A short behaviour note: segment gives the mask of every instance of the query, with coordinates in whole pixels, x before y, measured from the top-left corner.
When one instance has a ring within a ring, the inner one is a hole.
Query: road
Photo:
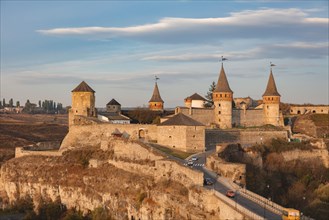
[[[201,153],[197,155],[198,159],[198,160],[194,162],[194,166],[191,168],[199,170],[203,172],[205,178],[211,178],[214,182],[214,184],[210,186],[205,186],[206,188],[213,189],[219,192],[224,195],[226,194],[227,190],[232,189],[235,191],[231,185],[230,187],[230,183],[229,180],[223,177],[217,177],[217,174],[207,169],[202,165],[204,165],[206,161],[206,157],[214,151],[206,151],[208,152]],[[260,205],[242,196],[239,192],[241,190],[237,190],[236,193],[236,197],[232,198],[236,203],[257,214],[264,217],[264,219],[277,220],[281,220],[281,216],[266,209],[266,206],[268,206],[268,204]],[[243,190],[243,188],[240,189]]]
[[[189,166],[193,169],[199,170],[204,173],[204,178],[211,178],[214,182],[214,184],[210,186],[203,186],[209,189],[213,189],[224,195],[226,194],[227,190],[232,189],[235,191],[231,185],[229,180],[224,177],[218,177],[217,174],[205,168],[206,161],[206,157],[213,153],[215,150],[210,148],[208,151],[194,155],[199,159],[194,162],[193,166]],[[236,195],[233,199],[236,203],[253,212],[260,216],[264,216],[264,219],[275,220],[282,220],[281,216],[266,209],[267,204],[261,205],[244,197],[240,194],[238,189]],[[185,160],[180,159],[171,155],[167,155],[168,159],[174,160],[182,164],[187,165],[188,158]],[[149,143],[146,144],[150,146],[157,151],[163,153],[159,150],[155,148],[157,144]],[[243,188],[240,189],[243,190]],[[189,157],[190,158],[193,156]]]

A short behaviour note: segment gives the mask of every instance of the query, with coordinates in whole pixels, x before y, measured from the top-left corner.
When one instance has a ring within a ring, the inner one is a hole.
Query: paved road
[[[205,178],[210,178],[214,181],[214,185],[210,186],[205,186],[206,188],[213,189],[225,195],[228,189],[233,189],[230,185],[230,183],[226,178],[222,177],[218,178],[221,181],[217,181],[217,175],[217,174],[207,169],[203,166],[201,165],[205,165],[206,157],[214,151],[209,152],[209,151],[205,152],[197,155],[198,159],[194,164],[193,169],[195,169],[199,170],[203,172]],[[239,194],[239,189],[236,194],[235,198],[231,198],[238,204],[259,215],[259,216],[263,216],[264,218],[272,220],[281,220],[281,216],[266,209],[267,204],[261,205],[250,200],[246,198]],[[240,189],[243,190],[243,188]]]
[[[216,150],[212,149],[207,151],[196,155],[199,160],[195,161],[193,166],[190,167],[193,169],[201,170],[204,174],[204,178],[211,178],[215,183],[211,186],[205,186],[206,188],[213,189],[219,192],[224,195],[226,194],[227,190],[234,188],[230,186],[230,182],[227,178],[221,177],[217,178],[217,174],[205,168],[206,158]],[[239,191],[237,191],[235,198],[232,198],[236,203],[257,214],[267,219],[272,220],[281,220],[281,216],[266,209],[267,204],[261,205],[246,198],[239,194]],[[187,165],[188,159],[195,155],[191,156],[185,160],[180,159],[171,155],[167,155],[167,158],[174,160],[182,164]],[[161,151],[155,148],[157,144],[150,143],[146,143],[150,146],[156,149],[159,153]],[[217,179],[220,180],[221,181],[217,181]]]

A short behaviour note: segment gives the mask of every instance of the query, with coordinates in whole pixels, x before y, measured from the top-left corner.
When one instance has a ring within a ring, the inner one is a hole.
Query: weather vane
[[[229,59],[222,57],[224,56],[221,56],[221,60],[219,61],[223,62],[224,61]]]
[[[157,82],[160,78],[155,75],[155,82]]]

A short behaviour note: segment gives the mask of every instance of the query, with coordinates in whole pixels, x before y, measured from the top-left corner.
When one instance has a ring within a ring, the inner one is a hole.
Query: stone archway
[[[144,140],[145,138],[145,130],[143,129],[139,129],[138,134],[138,138]]]

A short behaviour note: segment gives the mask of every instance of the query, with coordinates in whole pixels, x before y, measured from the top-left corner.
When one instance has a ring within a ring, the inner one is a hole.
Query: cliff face
[[[89,145],[90,141],[89,136],[79,137],[78,146],[71,142],[72,149],[64,152],[62,156],[26,156],[9,160],[1,167],[0,180],[0,207],[4,208],[21,198],[30,197],[37,208],[41,202],[58,200],[69,208],[75,208],[85,213],[98,207],[106,207],[115,219],[125,219],[133,217],[143,219],[186,219],[190,218],[201,219],[217,219],[221,217],[238,216],[243,217],[214,197],[211,192],[195,185],[200,182],[200,173],[171,161],[165,160],[163,156],[140,144],[120,139],[108,138],[95,146]],[[85,138],[89,146],[79,147]],[[201,175],[201,185],[203,180]]]

